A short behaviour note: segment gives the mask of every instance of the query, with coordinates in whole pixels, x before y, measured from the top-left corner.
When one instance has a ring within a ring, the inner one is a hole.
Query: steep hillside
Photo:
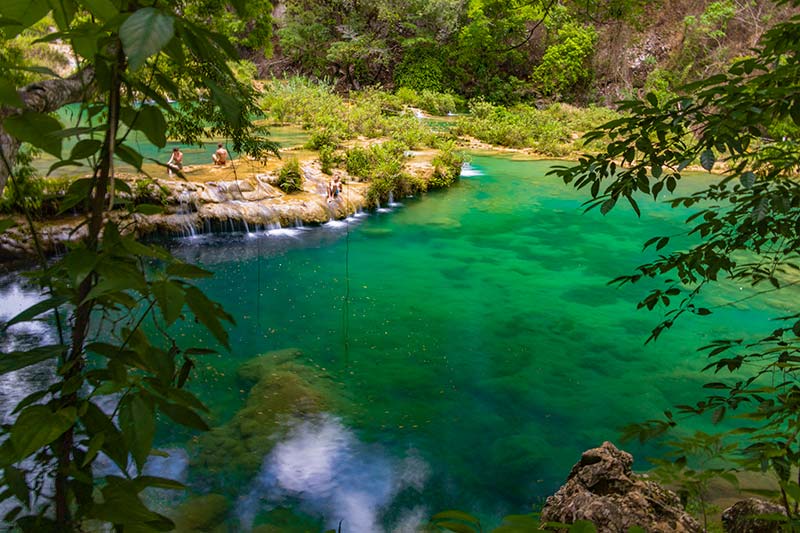
[[[607,103],[644,91],[667,91],[677,83],[689,81],[720,71],[734,59],[748,55],[765,31],[777,22],[787,19],[799,11],[767,0],[663,0],[648,3],[641,16],[632,22],[616,21],[597,28],[599,37],[593,63],[595,74],[594,94],[586,95]]]

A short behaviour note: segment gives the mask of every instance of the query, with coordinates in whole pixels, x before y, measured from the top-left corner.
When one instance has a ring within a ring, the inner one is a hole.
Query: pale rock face
[[[600,533],[613,533],[625,531],[634,526],[639,526],[651,533],[699,533],[701,528],[697,521],[682,509],[679,498],[672,492],[651,481],[644,480],[632,472],[633,457],[629,453],[619,450],[611,442],[604,442],[601,447],[586,451],[572,469],[565,484],[552,496],[548,497],[541,516],[542,522],[558,522],[570,524],[578,520],[587,520],[593,522]]]

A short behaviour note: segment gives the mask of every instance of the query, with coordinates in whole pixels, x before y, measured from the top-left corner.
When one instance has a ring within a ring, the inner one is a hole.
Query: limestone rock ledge
[[[626,532],[630,527],[639,526],[652,533],[699,533],[702,529],[696,520],[683,510],[677,495],[655,483],[641,478],[632,472],[633,456],[617,448],[610,442],[604,442],[602,446],[586,451],[572,469],[565,484],[552,496],[548,497],[541,515],[542,522],[554,522],[570,524],[578,520],[587,520],[593,522],[600,533]]]
[[[326,198],[327,185],[332,176],[321,173],[318,161],[303,161],[302,166],[304,176],[303,191],[287,195],[275,185],[275,172],[251,166],[238,174],[229,169],[203,168],[190,169],[185,180],[174,178],[157,178],[156,183],[165,193],[165,213],[151,215],[137,214],[129,215],[120,211],[111,212],[109,218],[119,221],[122,229],[141,237],[153,233],[181,236],[212,232],[245,231],[320,224],[336,219],[342,219],[368,207],[367,194],[369,184],[353,179],[340,169],[333,170],[344,182],[342,194],[329,203]],[[70,241],[74,242],[85,236],[84,216],[75,215],[46,220],[35,223],[41,246],[46,255],[61,253]],[[16,227],[0,234],[0,262],[4,262],[35,257],[35,247],[27,224],[20,218]],[[141,176],[125,176],[124,179],[134,186]],[[433,166],[426,162],[426,174],[433,175]]]

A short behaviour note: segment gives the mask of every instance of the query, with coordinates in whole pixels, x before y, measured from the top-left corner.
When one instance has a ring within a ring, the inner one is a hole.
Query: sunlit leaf
[[[160,52],[172,38],[174,34],[174,18],[153,7],[145,7],[134,12],[123,24],[120,29],[120,38],[129,61],[130,67],[134,71],[140,68],[148,58]]]

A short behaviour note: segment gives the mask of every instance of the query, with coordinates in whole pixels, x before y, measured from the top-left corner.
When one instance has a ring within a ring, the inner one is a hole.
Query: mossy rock
[[[296,359],[303,354],[298,348],[288,348],[283,350],[272,351],[249,360],[240,366],[237,371],[237,378],[241,381],[247,384],[252,384],[256,383],[270,370],[283,363]]]
[[[269,353],[247,362],[240,369],[240,378],[250,380],[259,376],[250,391],[245,404],[227,423],[199,436],[197,440],[197,453],[192,465],[205,470],[214,477],[226,477],[230,479],[252,476],[260,469],[263,459],[272,449],[285,430],[287,420],[304,417],[326,411],[337,411],[336,406],[341,403],[331,381],[327,376],[313,368],[294,361],[299,353],[295,348]]]
[[[179,506],[175,513],[175,532],[199,532],[226,531],[224,523],[231,506],[230,502],[226,497],[219,494],[209,494],[201,496],[192,497]]]

